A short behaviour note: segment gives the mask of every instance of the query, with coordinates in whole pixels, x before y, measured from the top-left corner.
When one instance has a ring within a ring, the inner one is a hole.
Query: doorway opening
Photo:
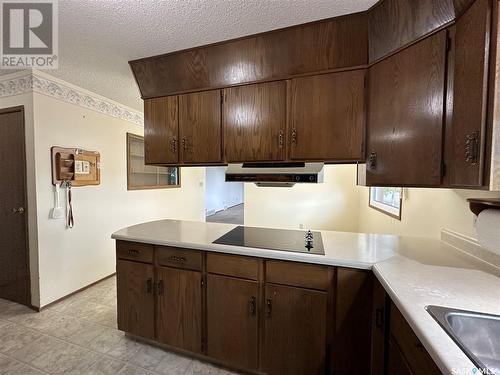
[[[225,171],[226,167],[207,167],[206,170],[206,222],[212,222],[233,224],[244,225],[244,184],[241,182],[225,182]]]

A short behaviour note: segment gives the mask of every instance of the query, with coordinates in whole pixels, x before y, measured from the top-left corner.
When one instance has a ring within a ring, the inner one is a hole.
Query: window
[[[369,206],[373,208],[399,220],[401,220],[402,192],[402,188],[386,187],[371,187],[370,190],[369,202]]]
[[[127,134],[127,190],[153,189],[170,188],[180,187],[180,172],[178,167],[161,167],[145,165],[144,152],[144,141],[143,137],[128,133]]]

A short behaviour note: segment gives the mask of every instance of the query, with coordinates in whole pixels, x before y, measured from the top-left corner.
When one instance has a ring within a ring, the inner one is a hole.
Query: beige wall
[[[412,188],[403,190],[402,217],[400,221],[373,209],[368,206],[368,187],[358,187],[360,204],[358,228],[359,232],[382,233],[389,233],[401,235],[419,236],[440,239],[441,229],[447,229],[475,239],[474,216],[468,207],[467,198],[472,197],[500,197],[500,192],[488,192],[467,190],[434,189]]]
[[[204,221],[204,190],[205,168],[183,168],[181,173],[182,187],[177,189],[126,191],[126,132],[142,135],[142,127],[40,94],[34,93],[34,101],[37,199],[38,209],[38,234],[40,290],[40,305],[45,305],[114,272],[115,268],[114,242],[110,237],[113,232],[123,227],[147,221],[168,218],[173,218]],[[49,213],[53,205],[53,188],[51,181],[50,148],[54,146],[77,147],[101,152],[102,176],[100,186],[73,188],[75,225],[73,229],[66,229],[65,220],[49,220]]]
[[[351,165],[327,165],[324,171],[324,183],[318,184],[298,184],[291,188],[279,188],[257,187],[253,184],[245,184],[244,200],[245,206],[245,225],[274,227],[298,229],[302,223],[305,229],[317,229],[347,231],[357,231],[358,225],[358,209],[359,201],[358,192],[355,186],[356,180],[356,168]]]
[[[368,188],[355,186],[356,165],[330,165],[325,167],[325,183],[316,185],[297,185],[291,189],[283,188],[259,188],[252,184],[245,184],[245,225],[291,228],[298,228],[301,223],[305,228],[376,233],[389,233],[401,235],[418,236],[440,239],[441,229],[448,229],[475,238],[474,215],[470,212],[466,199],[470,197],[500,197],[500,192],[488,192],[468,190],[433,189],[404,189],[404,196],[401,221],[368,207]]]

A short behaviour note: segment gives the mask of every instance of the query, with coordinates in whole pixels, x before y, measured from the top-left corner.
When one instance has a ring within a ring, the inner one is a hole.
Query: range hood
[[[242,164],[229,164],[226,170],[225,179],[228,182],[254,182],[257,186],[268,187],[290,187],[298,183],[323,183],[323,163],[244,163]]]

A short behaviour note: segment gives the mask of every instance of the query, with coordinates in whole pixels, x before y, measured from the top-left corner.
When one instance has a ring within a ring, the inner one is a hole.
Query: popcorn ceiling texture
[[[115,0],[111,1],[91,0],[65,0],[59,2],[59,70],[47,72],[66,81],[138,110],[142,110],[142,104],[137,87],[127,62],[133,59],[165,53],[279,28],[368,9],[377,0],[146,0]],[[3,74],[13,71],[2,71]]]

